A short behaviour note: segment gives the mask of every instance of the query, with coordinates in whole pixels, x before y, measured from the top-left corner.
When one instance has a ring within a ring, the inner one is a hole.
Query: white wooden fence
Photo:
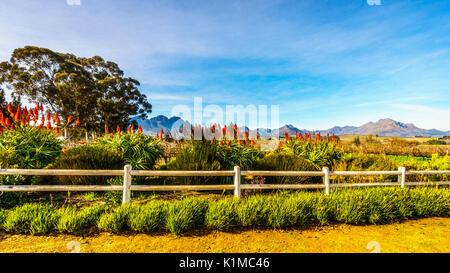
[[[429,175],[438,174],[450,174],[450,170],[424,171],[406,171],[405,167],[399,167],[398,171],[338,171],[330,172],[328,168],[324,167],[321,171],[264,171],[240,170],[240,166],[235,166],[233,171],[169,171],[147,170],[132,170],[130,165],[126,165],[123,170],[83,170],[17,169],[0,169],[0,175],[67,175],[108,176],[124,176],[123,185],[8,185],[0,185],[0,192],[7,191],[11,192],[54,191],[123,191],[123,196],[122,203],[130,203],[131,191],[178,191],[193,190],[197,191],[208,190],[234,190],[234,195],[239,198],[241,197],[241,191],[247,189],[324,189],[326,195],[330,193],[330,188],[345,187],[390,186],[398,186],[403,187],[408,186],[431,185],[450,185],[450,181],[428,182],[406,182],[406,175],[423,174]],[[212,185],[131,185],[131,180],[132,176],[151,176],[162,177],[185,176],[227,176],[234,177],[234,184]],[[323,177],[323,184],[241,184],[241,176],[318,176]],[[355,176],[362,175],[366,176],[375,175],[398,175],[398,182],[358,183],[345,183],[335,184],[330,183],[330,176]]]

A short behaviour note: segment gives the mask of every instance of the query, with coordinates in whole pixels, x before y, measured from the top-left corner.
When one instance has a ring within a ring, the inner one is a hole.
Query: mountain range
[[[450,135],[450,131],[442,131],[435,129],[424,129],[416,127],[413,123],[403,123],[387,118],[373,122],[368,122],[358,127],[356,126],[337,126],[324,130],[316,130],[316,132],[320,132],[323,136],[328,133],[338,135],[373,135],[386,136],[409,137],[414,137],[418,136],[427,137],[440,137]],[[170,131],[173,126],[180,128],[185,124],[190,125],[189,121],[185,121],[179,117],[171,117],[169,118],[163,115],[161,115],[144,120],[135,119],[142,127],[145,134],[156,135],[162,127],[165,132]],[[287,124],[279,128],[279,135],[283,137],[286,131],[290,135],[294,135],[299,132],[303,133],[312,131],[305,129],[299,129],[291,124]],[[271,134],[273,130],[264,128],[259,128],[255,130],[251,130],[247,127],[242,126],[238,128],[240,132],[249,131],[249,133],[258,131],[262,136]]]

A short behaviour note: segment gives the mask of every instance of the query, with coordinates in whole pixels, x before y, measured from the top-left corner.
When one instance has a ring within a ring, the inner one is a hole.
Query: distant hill
[[[442,131],[434,129],[424,129],[416,127],[413,123],[407,123],[407,124],[387,118],[385,119],[381,119],[376,122],[369,122],[358,127],[354,126],[343,126],[345,127],[336,126],[326,130],[316,130],[316,132],[320,132],[323,136],[327,133],[338,135],[372,135],[387,136],[410,137],[420,136],[427,137],[440,137],[450,135],[450,131]],[[185,121],[178,117],[173,117],[169,118],[163,115],[160,115],[152,118],[143,120],[135,119],[138,123],[140,123],[145,133],[152,135],[156,135],[162,127],[165,132],[172,130],[171,129],[174,125],[179,128],[185,124],[190,125],[189,121]],[[305,129],[300,130],[291,124],[287,124],[279,128],[279,135],[283,137],[286,131],[290,135],[295,135],[297,131],[303,133],[312,131]],[[258,130],[262,136],[271,134],[273,130],[264,128],[258,128]],[[239,131],[241,132],[249,130],[248,127],[240,126]]]

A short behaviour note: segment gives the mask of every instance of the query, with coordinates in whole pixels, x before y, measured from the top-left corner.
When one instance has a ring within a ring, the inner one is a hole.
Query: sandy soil
[[[303,230],[298,229],[280,230],[267,229],[263,230],[236,230],[231,232],[203,231],[180,237],[167,233],[137,234],[121,234],[99,233],[86,237],[67,235],[39,236],[0,234],[0,252],[83,252],[181,252],[250,252],[364,252],[450,252],[450,218],[428,218],[387,225],[357,226],[339,225],[324,227],[313,227]]]

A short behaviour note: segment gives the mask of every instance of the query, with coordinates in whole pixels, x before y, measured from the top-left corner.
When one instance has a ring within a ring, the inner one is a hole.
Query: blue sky
[[[118,63],[128,76],[132,76],[141,82],[141,91],[146,94],[153,106],[152,117],[161,114],[169,115],[173,106],[179,104],[192,105],[194,96],[202,97],[204,104],[255,104],[276,104],[280,106],[280,124],[290,123],[300,128],[325,129],[335,125],[357,125],[387,117],[424,128],[450,129],[450,1],[407,1],[381,0],[381,5],[368,5],[367,0],[255,1],[147,1],[81,0],[58,0],[2,0],[0,4],[0,60],[7,60],[14,48],[34,45],[83,56],[98,55]]]

